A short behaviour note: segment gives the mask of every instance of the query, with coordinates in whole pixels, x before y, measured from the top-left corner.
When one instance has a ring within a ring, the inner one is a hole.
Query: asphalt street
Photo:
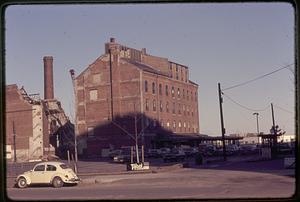
[[[183,199],[181,198],[190,199],[231,198],[282,198],[291,197],[295,190],[295,178],[292,177],[260,172],[239,171],[207,169],[182,168],[167,172],[151,173],[130,175],[126,174],[120,175],[111,175],[87,177],[77,186],[65,187],[58,189],[50,187],[31,187],[26,189],[8,188],[7,191],[8,197],[15,200],[40,200],[89,199]]]

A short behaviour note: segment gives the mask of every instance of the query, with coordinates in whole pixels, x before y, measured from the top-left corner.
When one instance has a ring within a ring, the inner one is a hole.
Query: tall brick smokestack
[[[44,99],[54,99],[54,94],[53,77],[53,57],[51,56],[46,56],[43,58],[44,64]]]

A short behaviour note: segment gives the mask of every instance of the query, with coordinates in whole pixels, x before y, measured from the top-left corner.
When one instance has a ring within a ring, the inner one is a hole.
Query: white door
[[[45,183],[44,174],[45,176],[45,165],[39,165],[35,167],[34,167],[33,171],[31,173],[31,182],[34,183]]]

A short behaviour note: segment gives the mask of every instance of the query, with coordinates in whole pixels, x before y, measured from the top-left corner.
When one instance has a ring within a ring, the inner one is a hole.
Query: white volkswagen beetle
[[[17,187],[21,188],[25,188],[30,185],[35,184],[51,184],[56,188],[62,187],[65,183],[68,184],[77,184],[80,180],[71,168],[69,168],[66,164],[59,162],[43,162],[35,165],[33,169],[29,171],[27,171],[22,174],[17,176],[16,181],[16,183]]]

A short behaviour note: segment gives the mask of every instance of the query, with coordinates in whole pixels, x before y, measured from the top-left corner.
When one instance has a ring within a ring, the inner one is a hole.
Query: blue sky
[[[294,62],[294,9],[289,3],[271,3],[199,4],[189,4],[152,4],[110,5],[106,4],[98,5],[23,5],[9,6],[5,12],[6,80],[7,84],[17,83],[19,87],[24,86],[28,93],[39,93],[43,99],[43,56],[51,54],[54,58],[54,69],[55,97],[61,101],[64,108],[72,120],[73,104],[74,106],[72,84],[69,73],[72,67],[78,75],[99,56],[104,53],[104,43],[108,41],[110,37],[115,37],[117,42],[137,49],[146,48],[149,54],[168,58],[172,61],[187,65],[190,69],[190,79],[199,84],[199,99],[200,133],[212,135],[220,135],[220,123],[217,85],[219,81],[223,89],[252,79]],[[294,134],[294,82],[293,65],[290,70],[285,69],[264,78],[240,87],[224,91],[227,96],[242,105],[252,109],[264,109],[260,112],[259,119],[260,131],[268,133],[272,124],[270,103],[274,104],[276,123],[289,134]],[[254,110],[246,110],[233,102],[225,96],[223,106],[226,134],[256,132],[256,120],[253,114]]]

